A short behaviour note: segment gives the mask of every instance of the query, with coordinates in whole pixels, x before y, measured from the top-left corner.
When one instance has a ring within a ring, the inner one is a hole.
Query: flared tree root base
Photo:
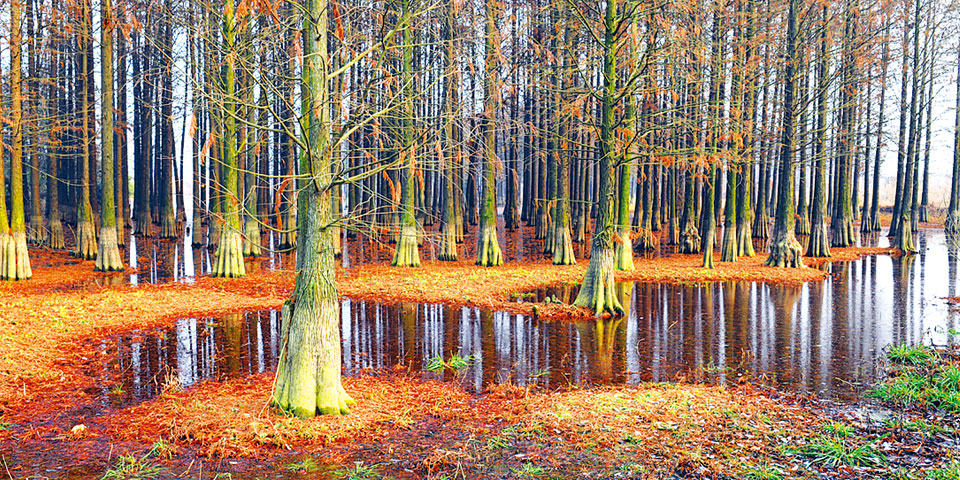
[[[827,233],[825,224],[822,222],[815,222],[812,226],[811,233],[808,240],[808,245],[806,253],[807,257],[826,258],[831,256],[830,247],[830,242]]]
[[[192,224],[191,233],[191,242],[193,247],[199,247],[203,245],[203,241],[202,220],[199,218],[195,218]]]
[[[149,213],[139,213],[135,215],[135,233],[140,235],[147,236],[151,236],[153,233],[153,225]]]
[[[244,233],[245,239],[243,243],[243,257],[262,257],[261,237],[260,224],[254,219],[248,219],[244,225]]]
[[[103,272],[112,271],[123,271],[124,267],[117,240],[118,237],[116,227],[112,225],[105,225],[101,227],[99,247],[94,270]]]
[[[415,225],[404,225],[401,230],[398,244],[391,265],[395,267],[420,267],[421,263],[419,254],[417,229]]]
[[[831,246],[840,248],[852,246],[855,242],[855,236],[853,226],[851,219],[847,218],[843,219],[832,220],[830,228],[831,232]]]
[[[721,251],[720,262],[736,262],[739,258],[739,252],[736,231],[736,226],[728,225],[723,228],[723,236],[721,246]]]
[[[802,256],[802,247],[793,234],[788,234],[772,241],[769,246],[769,255],[764,264],[766,266],[775,267],[798,268],[803,267]]]
[[[752,257],[756,255],[752,240],[752,228],[749,222],[739,224],[737,234],[737,252],[739,256],[748,257]]]
[[[591,256],[579,293],[573,304],[577,306],[590,308],[597,314],[609,313],[613,315],[623,315],[625,312],[619,300],[615,283],[614,264],[614,258],[615,254],[613,245],[605,246],[593,246]]]
[[[216,254],[216,260],[210,276],[219,277],[235,278],[245,276],[245,267],[242,253],[243,245],[243,238],[238,230],[230,226],[224,226],[221,232],[220,240]]]
[[[553,265],[572,265],[576,264],[576,260],[573,248],[572,236],[569,227],[565,226],[559,226],[554,230],[552,259]]]
[[[806,215],[798,217],[795,224],[795,234],[799,236],[805,236],[811,234],[811,223],[808,217]]]
[[[50,228],[48,242],[49,247],[55,250],[61,250],[65,248],[65,242],[62,224],[58,219],[50,222]]]
[[[499,245],[497,233],[495,225],[484,225],[481,229],[478,239],[477,259],[476,262],[477,265],[486,267],[503,265],[503,259],[502,252]]]
[[[98,252],[97,242],[94,225],[92,221],[82,221],[78,223],[77,234],[77,246],[75,256],[87,260],[91,260],[95,259]]]
[[[295,303],[289,302],[282,308],[282,335],[285,340],[283,351],[278,362],[277,378],[271,402],[275,407],[303,418],[309,418],[318,415],[349,415],[349,407],[356,403],[343,389],[341,381],[341,353],[339,341],[339,315],[335,287],[325,288],[319,286],[320,280],[313,276],[306,285],[298,285],[296,289],[301,295]],[[326,298],[331,292],[333,298]]]
[[[457,240],[457,233],[455,225],[453,223],[447,222],[441,227],[441,248],[438,256],[438,260],[443,261],[458,261]]]
[[[756,220],[753,222],[752,231],[752,237],[758,239],[765,239],[769,238],[769,218],[764,215],[762,216],[758,216]]]
[[[696,227],[692,226],[689,226],[680,234],[678,250],[680,254],[695,254],[700,253],[701,242],[702,240]]]
[[[161,216],[160,229],[160,238],[171,239],[178,237],[177,227],[177,223],[174,215],[171,213],[169,214],[165,214]]]
[[[44,231],[42,218],[38,216],[31,216],[30,219],[28,233],[28,243],[35,245],[42,245],[46,236]]]
[[[32,277],[32,272],[28,254],[26,232],[20,231],[9,234],[0,236],[0,270],[0,280],[25,280]]]
[[[658,236],[654,234],[652,229],[640,229],[637,234],[636,240],[634,248],[638,253],[652,251],[656,250],[659,246],[659,240]]]

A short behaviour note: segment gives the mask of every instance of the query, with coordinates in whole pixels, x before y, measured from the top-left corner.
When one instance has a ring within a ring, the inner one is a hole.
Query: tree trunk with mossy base
[[[840,100],[839,137],[837,141],[836,182],[830,226],[831,227],[831,247],[848,247],[855,241],[852,223],[853,217],[851,194],[851,172],[854,168],[854,144],[856,144],[856,113],[857,107],[853,92],[856,87],[854,73],[853,31],[854,27],[852,18],[853,14],[848,0],[844,9],[844,32],[842,52]]]
[[[312,417],[317,414],[330,415],[347,414],[354,401],[345,391],[341,382],[341,352],[339,302],[336,288],[333,243],[333,205],[329,186],[333,179],[330,154],[326,144],[329,140],[329,98],[327,79],[327,15],[326,0],[307,0],[304,21],[303,44],[303,86],[306,121],[305,144],[308,148],[301,160],[301,171],[308,177],[300,181],[300,209],[298,217],[299,242],[297,248],[297,276],[292,298],[283,306],[281,336],[283,343],[272,400],[274,406],[301,417]]]
[[[949,202],[944,227],[947,234],[953,236],[960,234],[960,82],[957,82],[957,91],[955,109],[954,142],[953,162]],[[960,46],[957,47],[958,69],[958,78],[960,78]]]
[[[616,315],[622,315],[624,311],[617,294],[615,283],[615,248],[614,233],[615,227],[612,209],[613,191],[611,179],[613,174],[612,167],[617,155],[614,134],[615,121],[614,112],[617,95],[616,74],[616,58],[618,21],[616,0],[608,0],[604,16],[603,75],[603,86],[600,133],[598,204],[596,227],[591,246],[591,257],[581,287],[573,305],[589,308],[599,315],[606,312]]]
[[[876,145],[874,151],[874,161],[873,180],[871,192],[869,221],[863,222],[867,227],[864,231],[874,232],[881,230],[879,210],[880,171],[883,154],[883,143],[885,118],[884,113],[887,71],[889,60],[889,24],[884,28],[883,49],[881,57],[881,68],[880,79],[881,89],[880,93]]]
[[[11,197],[10,228],[4,247],[0,252],[4,256],[3,268],[0,272],[0,280],[28,280],[32,275],[28,254],[23,192],[23,129],[24,125],[22,108],[21,75],[21,5],[17,0],[11,3],[11,75],[10,79],[11,95],[12,138],[11,153]],[[5,231],[7,225],[5,221],[0,225]],[[4,198],[0,196],[0,203],[5,202]],[[4,168],[0,161],[0,169]]]
[[[159,238],[172,239],[178,237],[176,213],[174,205],[174,195],[173,178],[175,148],[174,143],[173,110],[173,48],[172,19],[165,18],[161,21],[162,39],[159,48],[162,59],[162,73],[160,99],[160,121],[163,134],[160,140],[162,144],[160,150],[160,163],[161,169],[159,191],[160,202],[159,221],[160,225]],[[170,9],[171,0],[164,0],[164,9]]]
[[[816,135],[814,143],[814,188],[811,211],[811,226],[806,255],[810,257],[831,257],[830,242],[826,226],[826,157],[827,153],[826,144],[826,120],[828,112],[827,93],[827,88],[829,80],[829,66],[827,30],[823,29],[820,36],[818,73],[817,100]],[[827,9],[823,7],[822,16],[823,20],[827,18]]]
[[[235,86],[236,38],[235,12],[233,0],[227,0],[224,6],[222,31],[226,62],[223,73],[223,103],[225,111],[223,117],[223,137],[220,144],[222,163],[221,211],[223,215],[223,224],[220,231],[220,237],[216,253],[216,259],[211,275],[215,277],[227,277],[232,278],[245,276],[245,267],[243,261],[243,240],[239,215],[240,203],[238,192],[238,172],[236,138],[237,134]]]
[[[763,265],[774,267],[802,267],[802,247],[795,237],[794,224],[794,198],[793,187],[794,167],[793,158],[796,147],[794,113],[796,107],[794,100],[796,80],[795,69],[797,61],[797,20],[799,0],[790,0],[788,18],[783,113],[782,118],[781,157],[779,173],[778,199],[774,226],[769,246],[769,255]]]
[[[713,166],[707,167],[709,172],[705,180],[703,187],[703,196],[701,216],[703,234],[701,238],[702,242],[700,248],[703,254],[701,267],[710,269],[714,269],[714,257],[713,259],[716,231],[716,217],[714,213],[715,197],[716,168]]]
[[[700,246],[701,240],[699,232],[696,226],[696,207],[694,199],[695,188],[694,184],[695,180],[693,172],[687,172],[685,182],[683,206],[683,211],[680,224],[680,234],[678,252],[684,254],[695,254],[700,252]]]
[[[49,236],[46,242],[50,248],[56,250],[60,250],[65,248],[65,242],[62,224],[60,219],[59,194],[59,181],[57,177],[57,167],[58,159],[54,156],[49,157],[50,171],[50,175],[47,180],[48,203],[49,217]]]
[[[913,240],[912,201],[914,196],[915,180],[915,157],[917,145],[917,130],[918,126],[917,101],[911,101],[909,109],[909,129],[904,174],[901,182],[903,190],[902,202],[898,214],[899,220],[894,241],[891,246],[906,254],[912,254],[916,252]],[[916,0],[915,5],[914,26],[913,38],[914,42],[914,57],[913,55],[911,98],[916,100],[919,90],[919,59],[920,53],[919,48],[920,0]]]
[[[458,148],[456,136],[456,125],[454,112],[458,101],[458,88],[457,63],[455,38],[455,30],[457,23],[455,2],[447,2],[445,7],[447,8],[445,25],[446,35],[445,61],[447,78],[444,98],[443,111],[444,130],[443,135],[443,146],[441,153],[442,178],[444,191],[443,198],[443,215],[441,229],[440,250],[438,261],[458,261],[457,245],[459,238],[458,225],[463,225],[458,220],[456,212],[457,190],[455,186],[457,179],[456,170],[458,166]]]
[[[399,20],[402,25],[402,69],[400,73],[401,91],[401,118],[399,119],[400,161],[403,166],[401,190],[400,232],[395,253],[391,265],[402,267],[420,267],[420,260],[417,222],[415,213],[416,149],[414,144],[413,105],[413,41],[410,22],[410,9],[409,0],[402,0]]]
[[[82,59],[81,63],[82,71],[81,81],[82,89],[82,128],[81,137],[83,144],[81,162],[81,198],[78,207],[78,219],[75,256],[88,260],[96,259],[98,249],[90,196],[93,181],[90,177],[91,145],[90,130],[91,132],[90,119],[93,109],[89,101],[92,96],[86,93],[91,87],[92,65],[89,65],[89,55],[81,55]],[[84,1],[81,7],[82,41],[84,45],[88,45],[90,41],[89,36],[90,9],[89,2]],[[86,47],[82,47],[85,52]]]
[[[99,247],[94,269],[96,271],[122,271],[124,267],[118,245],[114,173],[114,111],[113,107],[114,97],[113,39],[114,25],[111,0],[104,0],[102,4],[101,19],[102,23],[101,34],[101,84],[103,85],[101,111],[101,139],[102,198],[100,203],[101,219]]]
[[[496,210],[496,193],[495,186],[497,162],[495,136],[495,123],[498,100],[496,73],[498,68],[498,46],[499,38],[496,24],[499,17],[499,7],[494,0],[485,0],[486,22],[484,92],[485,111],[482,122],[483,155],[484,159],[482,166],[484,175],[476,264],[485,267],[503,265],[503,259],[498,240]]]
[[[558,194],[555,210],[556,217],[554,221],[553,236],[553,265],[571,265],[576,264],[571,232],[571,219],[569,203],[570,190],[569,185],[569,157],[564,158],[558,158],[557,167],[559,171]],[[563,152],[559,156],[564,157]]]
[[[632,231],[629,217],[631,178],[631,171],[635,149],[630,146],[624,150],[624,154],[615,170],[617,174],[617,224],[615,252],[615,270],[620,271],[635,271],[635,266],[633,260],[633,246],[631,237]],[[632,135],[637,135],[639,125],[635,113],[635,102],[632,94],[625,99],[625,123],[628,129],[632,129]],[[636,48],[631,46],[630,60],[636,65]],[[631,27],[636,33],[636,22],[631,22]]]
[[[720,261],[725,262],[734,262],[738,261],[737,228],[736,207],[738,186],[736,181],[737,177],[736,169],[738,168],[733,162],[729,162],[726,174],[727,183],[724,215],[723,236],[721,244],[721,254]]]
[[[717,157],[720,153],[721,141],[721,117],[723,101],[722,94],[722,87],[724,63],[722,58],[723,14],[722,7],[719,2],[715,2],[711,44],[711,77],[708,96],[710,139],[707,174],[703,188],[701,219],[702,242],[701,249],[703,255],[702,268],[714,269],[714,250],[717,220],[716,213],[716,189],[718,181],[717,170]]]

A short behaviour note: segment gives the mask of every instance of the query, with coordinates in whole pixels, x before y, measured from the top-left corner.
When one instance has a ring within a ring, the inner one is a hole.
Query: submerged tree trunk
[[[296,282],[292,296],[283,308],[281,333],[284,344],[278,363],[277,377],[272,396],[272,405],[301,417],[311,417],[317,414],[347,414],[354,401],[342,387],[339,301],[336,288],[332,234],[333,207],[330,186],[333,180],[330,153],[326,147],[330,131],[327,74],[327,17],[326,0],[307,0],[304,20],[303,45],[303,92],[307,129],[304,133],[304,144],[309,147],[301,159],[301,170],[308,178],[301,180],[298,222],[299,231]]]

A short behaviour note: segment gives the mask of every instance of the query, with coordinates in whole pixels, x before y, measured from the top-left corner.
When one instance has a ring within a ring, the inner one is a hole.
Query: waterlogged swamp
[[[919,233],[920,254],[909,257],[871,256],[854,261],[827,264],[830,274],[826,281],[794,285],[733,282],[694,284],[621,283],[620,292],[629,313],[623,317],[574,323],[550,321],[525,315],[438,304],[390,304],[343,298],[341,328],[345,375],[374,374],[398,369],[421,373],[424,377],[457,381],[470,391],[481,392],[489,385],[504,382],[547,389],[647,382],[681,381],[726,384],[745,382],[828,398],[854,398],[876,379],[885,349],[894,344],[945,344],[955,341],[950,329],[960,329],[960,322],[945,298],[958,295],[958,257],[949,250],[943,232],[930,230]],[[270,310],[240,312],[216,318],[180,318],[167,327],[97,340],[108,361],[103,366],[103,388],[129,402],[148,398],[167,388],[186,388],[202,380],[231,378],[274,369],[280,348],[280,314]],[[571,301],[577,286],[561,285],[530,292],[516,292],[517,301]],[[439,360],[463,359],[456,370],[441,366]]]

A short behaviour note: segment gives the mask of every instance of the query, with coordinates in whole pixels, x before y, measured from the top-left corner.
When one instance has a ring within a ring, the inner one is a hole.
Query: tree
[[[81,137],[82,144],[81,179],[81,199],[78,207],[76,256],[88,260],[95,259],[98,251],[91,200],[91,190],[95,188],[95,180],[90,177],[90,164],[92,156],[91,147],[91,118],[93,114],[91,101],[93,86],[91,81],[92,71],[92,55],[87,54],[88,50],[92,50],[92,43],[90,39],[91,8],[88,0],[82,0],[80,4],[80,37],[81,49],[80,53],[82,70],[81,77],[82,128]]]
[[[29,279],[32,275],[27,246],[23,188],[23,139],[24,119],[22,105],[22,76],[21,53],[22,38],[21,31],[21,4],[19,0],[12,0],[11,5],[11,72],[10,83],[11,87],[12,125],[13,134],[10,183],[11,187],[11,212],[9,228],[9,234],[5,239],[0,236],[0,280],[16,280]],[[0,215],[0,228],[7,230],[7,225],[5,215]],[[0,203],[6,202],[4,198],[0,197]]]
[[[396,251],[391,266],[420,267],[418,236],[414,202],[416,175],[415,167],[417,150],[414,144],[413,73],[413,43],[409,0],[401,0],[400,22],[402,34],[402,68],[400,78],[401,98],[401,115],[398,135],[400,143],[398,151],[403,170],[400,219],[400,233]]]
[[[285,347],[278,361],[277,380],[273,389],[272,403],[281,409],[302,417],[311,417],[317,414],[347,414],[354,401],[345,391],[341,382],[341,358],[339,300],[336,289],[333,246],[334,218],[331,188],[334,184],[331,161],[327,34],[328,17],[326,0],[306,0],[302,31],[302,90],[305,119],[302,126],[304,152],[300,161],[300,170],[304,175],[299,181],[297,265],[297,275],[293,293],[283,309],[283,329],[281,333]]]
[[[223,106],[223,136],[220,142],[222,181],[220,205],[224,220],[220,235],[212,277],[245,277],[245,268],[242,255],[243,247],[240,220],[240,202],[238,188],[237,140],[236,61],[239,52],[236,45],[237,23],[237,14],[233,0],[225,0],[222,24],[223,58],[224,65],[220,74]]]
[[[476,264],[482,266],[498,266],[504,264],[497,234],[496,207],[496,191],[495,186],[497,165],[496,142],[495,132],[498,101],[498,88],[497,73],[499,62],[497,23],[499,18],[498,0],[485,0],[485,62],[483,88],[484,92],[484,111],[481,128],[483,163],[483,183],[480,220]]]
[[[102,83],[101,124],[102,146],[101,150],[102,188],[100,239],[95,266],[95,271],[120,271],[124,269],[117,242],[117,225],[114,183],[114,111],[113,107],[114,97],[113,33],[115,27],[113,9],[111,0],[103,0],[101,15],[101,75]]]
[[[953,164],[951,180],[950,197],[944,228],[948,235],[957,235],[960,231],[960,81],[958,81],[955,108],[954,141]],[[960,44],[957,48],[958,79],[960,77]]]
[[[777,207],[772,236],[769,247],[769,256],[763,265],[778,267],[802,267],[801,246],[795,237],[794,230],[793,158],[796,149],[794,115],[796,107],[794,100],[796,85],[797,43],[797,23],[799,0],[789,0],[789,4],[784,82],[784,94],[780,164]]]
[[[912,59],[912,85],[910,98],[914,99],[909,106],[909,130],[907,144],[907,150],[904,165],[903,176],[900,183],[903,188],[899,211],[895,211],[895,215],[899,217],[893,246],[905,254],[911,254],[916,252],[913,241],[912,209],[908,203],[913,198],[914,184],[914,156],[916,152],[918,119],[917,110],[917,96],[919,92],[919,78],[920,16],[920,0],[916,0],[913,21],[914,51]]]
[[[617,70],[616,59],[620,28],[626,18],[618,15],[617,0],[607,0],[603,20],[603,35],[601,49],[603,56],[602,103],[600,131],[598,203],[596,226],[591,245],[591,257],[574,305],[590,308],[598,313],[608,312],[615,315],[623,314],[624,310],[617,297],[614,278],[615,254],[614,236],[616,225],[612,210],[612,203],[613,192],[611,179],[613,165],[617,155],[614,133],[616,122],[614,110],[619,93],[617,89]]]

